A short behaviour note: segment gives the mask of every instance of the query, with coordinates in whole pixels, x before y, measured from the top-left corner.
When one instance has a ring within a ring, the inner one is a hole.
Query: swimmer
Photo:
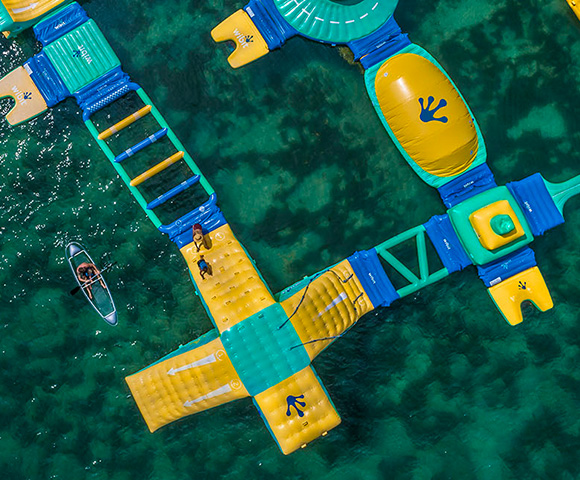
[[[200,275],[202,279],[205,279],[205,274],[207,274],[211,276],[212,274],[210,267],[205,260],[203,255],[201,255],[199,260],[198,260],[197,264],[200,270]]]
[[[198,224],[193,225],[193,242],[197,250],[198,253],[203,245],[206,249],[208,248],[203,233],[201,224],[197,223]]]

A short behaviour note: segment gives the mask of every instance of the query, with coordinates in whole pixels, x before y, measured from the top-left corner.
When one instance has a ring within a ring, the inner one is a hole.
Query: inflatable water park
[[[411,41],[394,19],[397,0],[365,0],[352,5],[321,0],[253,0],[217,25],[211,32],[212,39],[236,45],[227,62],[237,69],[283,46],[296,35],[324,44],[346,46],[363,68],[365,88],[383,127],[413,171],[439,194],[447,211],[368,249],[364,249],[273,294],[248,252],[236,237],[218,204],[216,192],[146,92],[122,69],[121,62],[96,22],[76,2],[54,1],[2,0],[1,25],[7,37],[31,26],[43,50],[0,80],[0,97],[13,97],[14,105],[5,118],[12,126],[28,121],[70,97],[76,98],[86,127],[151,222],[177,246],[189,268],[193,287],[215,328],[125,379],[150,432],[184,417],[249,396],[283,454],[292,453],[338,426],[342,420],[311,362],[372,310],[386,307],[465,268],[473,266],[502,317],[513,327],[523,322],[522,303],[530,302],[543,312],[555,306],[530,245],[535,238],[564,223],[564,207],[568,199],[580,193],[580,175],[562,183],[552,183],[538,174],[498,186],[487,163],[486,147],[475,116],[448,74],[426,50]],[[185,165],[191,173],[183,182],[168,185],[163,193],[150,199],[141,188],[162,172],[169,173],[175,164]],[[202,200],[185,214],[164,223],[156,211],[185,191],[196,190]],[[136,107],[105,127],[94,121],[99,112],[130,95],[134,95]],[[128,165],[163,138],[169,146],[162,158],[134,176]],[[118,147],[128,127],[138,128],[144,118],[155,121],[155,130],[144,129],[139,139]],[[413,266],[405,263],[394,251],[403,248],[414,258]],[[386,268],[398,272],[406,284],[396,288]],[[76,245],[70,252],[70,257],[85,251]],[[433,270],[432,253],[443,267]]]

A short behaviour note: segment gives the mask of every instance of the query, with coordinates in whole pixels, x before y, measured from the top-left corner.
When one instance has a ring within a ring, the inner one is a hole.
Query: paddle
[[[80,285],[74,288],[70,291],[70,295],[74,295],[78,293],[81,289],[91,285],[99,280],[103,272],[110,270],[113,266],[117,264],[116,260],[115,262],[108,264],[101,269],[101,273],[100,275],[96,275],[94,279],[93,279],[89,282],[82,285],[83,286]]]

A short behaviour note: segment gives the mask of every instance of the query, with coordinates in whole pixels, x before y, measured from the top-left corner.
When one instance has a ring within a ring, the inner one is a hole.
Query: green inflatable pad
[[[10,31],[13,27],[14,23],[8,11],[1,1],[0,3],[0,32],[6,31]]]
[[[72,94],[86,86],[104,74],[120,65],[120,62],[102,33],[93,20],[89,20],[74,30],[45,47],[44,50],[67,87]]]
[[[329,0],[274,0],[277,9],[287,22],[300,33],[315,40],[332,43],[346,43],[367,36],[386,22],[392,15],[399,0],[363,0],[353,5],[348,5]]]

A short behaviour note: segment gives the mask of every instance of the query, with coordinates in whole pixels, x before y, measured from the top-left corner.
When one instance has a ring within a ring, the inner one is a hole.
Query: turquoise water
[[[580,218],[578,198],[570,201],[565,212],[567,223],[533,242],[534,249],[556,305],[543,315],[526,306],[526,322],[510,328],[495,310],[473,267],[361,320],[359,324],[313,363],[342,417],[342,423],[325,438],[286,458],[280,453],[248,398],[182,420],[150,435],[123,378],[212,328],[193,291],[185,265],[177,249],[152,227],[84,128],[76,103],[71,99],[29,123],[15,128],[0,124],[0,303],[3,335],[0,340],[0,468],[4,479],[243,479],[252,478],[326,479],[571,479],[580,477],[580,426],[579,263]],[[208,5],[193,1],[153,0],[142,6],[126,0],[81,3],[102,28],[127,70],[149,93],[217,191],[222,210],[274,291],[445,211],[437,195],[413,174],[385,133],[368,100],[359,68],[345,61],[338,50],[297,38],[250,66],[236,71],[226,66],[227,48],[212,43],[208,30],[243,4],[218,0]],[[504,0],[419,2],[402,1],[394,16],[412,40],[432,53],[453,78],[479,121],[498,184],[539,172],[549,181],[562,181],[579,173],[580,24],[563,0],[525,2]],[[79,297],[67,295],[75,284],[64,258],[64,246],[71,240],[81,240],[96,259],[111,258],[120,263],[107,277],[119,310],[120,326],[111,329]],[[39,50],[30,32],[13,41],[0,39],[0,75],[8,72]],[[2,100],[3,114],[11,106]]]

